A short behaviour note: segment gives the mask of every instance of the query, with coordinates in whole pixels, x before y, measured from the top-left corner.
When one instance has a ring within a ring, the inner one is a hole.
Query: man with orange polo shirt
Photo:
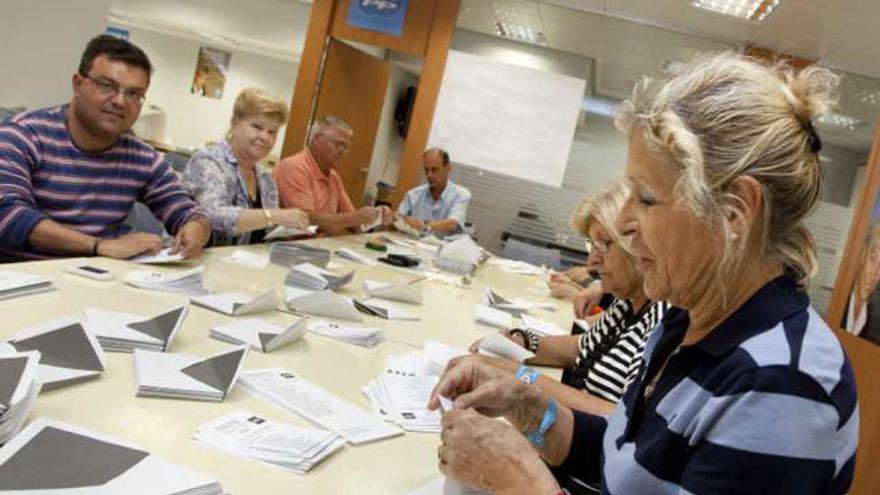
[[[309,216],[310,222],[331,235],[370,225],[381,219],[382,225],[388,225],[394,220],[389,208],[367,206],[356,210],[345,189],[337,169],[351,147],[353,132],[350,126],[340,119],[332,116],[324,116],[316,121],[310,129],[308,146],[298,153],[282,160],[275,168],[274,177],[277,184],[281,206],[285,208],[297,208],[306,212]]]

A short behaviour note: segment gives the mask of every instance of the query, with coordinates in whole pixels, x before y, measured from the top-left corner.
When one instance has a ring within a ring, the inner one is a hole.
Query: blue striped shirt
[[[143,202],[162,220],[169,232],[176,233],[179,228],[196,215],[204,216],[195,203],[182,188],[175,174],[162,155],[139,139],[130,131],[122,135],[113,147],[99,152],[86,152],[77,147],[72,140],[66,126],[67,105],[25,112],[0,125],[0,260],[40,259],[53,257],[52,253],[37,252],[28,246],[28,237],[37,224],[47,218],[85,234],[101,237],[116,237],[129,232],[130,228],[122,224],[136,200]]]
[[[816,312],[810,308],[808,298],[792,279],[784,275],[762,287],[750,300],[702,340],[674,351],[682,341],[689,322],[687,312],[677,308],[670,309],[646,346],[645,359],[647,364],[608,420],[577,412],[571,451],[560,471],[594,479],[601,477],[605,494],[660,494],[701,493],[846,494],[852,480],[858,439],[858,417],[855,376],[840,343]],[[669,361],[652,394],[646,396],[646,387],[670,355]]]

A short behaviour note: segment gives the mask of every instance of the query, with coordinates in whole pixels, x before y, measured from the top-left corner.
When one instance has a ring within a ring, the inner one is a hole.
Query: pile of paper
[[[325,267],[331,258],[331,252],[330,250],[306,244],[293,242],[276,242],[271,245],[270,252],[270,259],[272,263],[287,267],[294,266],[303,263],[309,263],[316,266]]]
[[[289,227],[278,225],[266,234],[265,241],[272,241],[297,237],[313,236],[317,233],[318,227],[317,225],[311,225],[304,229]]]
[[[523,324],[523,328],[530,330],[542,336],[560,336],[569,335],[570,332],[567,331],[553,323],[527,314],[522,314],[521,317]]]
[[[432,391],[439,378],[435,376],[403,376],[388,374],[384,374],[371,381],[362,391],[380,417],[397,425],[408,431],[420,432],[439,433],[441,428],[441,411],[428,411],[427,406]]]
[[[85,308],[86,324],[89,330],[95,334],[103,349],[109,352],[131,352],[135,349],[139,349],[158,352],[164,352],[169,349],[188,312],[188,304],[172,308],[152,317],[89,308]]]
[[[488,255],[480,246],[475,243],[471,237],[466,234],[456,239],[441,246],[435,261],[435,266],[441,269],[460,274],[471,274],[476,267],[487,259]]]
[[[528,350],[509,339],[497,333],[495,334],[490,334],[483,338],[480,344],[479,349],[480,354],[484,354],[489,356],[509,359],[521,363],[534,357],[534,353]]]
[[[351,344],[366,347],[372,347],[384,341],[384,333],[380,328],[364,327],[345,326],[319,320],[308,321],[307,327],[309,331],[313,333],[345,342]]]
[[[210,336],[216,339],[238,345],[247,344],[253,349],[266,353],[270,352],[288,343],[301,340],[307,329],[307,322],[305,318],[300,318],[285,327],[277,325],[255,318],[238,319],[226,324],[210,328]]]
[[[363,316],[355,307],[353,301],[349,298],[336,293],[331,290],[321,290],[317,291],[287,286],[286,291],[286,305],[295,312],[359,322],[363,322]]]
[[[54,289],[53,278],[25,273],[7,271],[0,271],[0,299],[7,299]]]
[[[0,445],[4,444],[20,430],[36,400],[41,388],[40,383],[37,378],[40,355],[37,351],[18,353],[13,348],[0,345]]]
[[[338,257],[364,265],[369,266],[374,266],[378,263],[370,258],[366,256],[362,255],[351,249],[347,248],[336,249],[335,253]]]
[[[166,248],[155,254],[142,254],[129,259],[130,261],[141,264],[172,264],[184,262],[184,257],[182,252],[171,254],[172,248]]]
[[[285,279],[285,285],[290,286],[314,290],[325,290],[323,289],[337,290],[351,282],[354,276],[354,270],[342,275],[338,275],[328,270],[316,266],[309,263],[301,263],[291,268]]]
[[[199,428],[194,436],[195,440],[231,454],[252,459],[302,475],[344,446],[345,441],[335,433],[322,429],[298,426],[274,421],[244,410],[237,410]]]
[[[418,315],[409,312],[399,308],[388,302],[375,299],[354,299],[353,301],[356,308],[360,311],[366,314],[390,320],[406,320],[417,321],[421,319]]]
[[[230,316],[238,316],[276,310],[277,304],[277,295],[275,289],[271,289],[256,296],[250,296],[242,293],[232,292],[214,294],[192,297],[190,299],[192,303]]]
[[[475,318],[477,322],[493,327],[505,330],[514,328],[514,323],[513,316],[509,313],[482,304],[476,306]]]
[[[125,279],[126,283],[139,288],[162,291],[185,293],[191,295],[203,295],[209,292],[205,283],[203,272],[205,267],[200,266],[189,270],[168,273],[164,272],[145,270],[136,270],[129,272]]]
[[[242,373],[239,382],[240,386],[250,392],[265,399],[286,410],[301,416],[315,424],[336,433],[355,445],[374,441],[399,435],[403,432],[396,427],[349,403],[285,369],[272,369],[248,371]]]
[[[105,370],[104,354],[97,340],[76,318],[68,317],[16,332],[7,343],[18,352],[36,351],[40,353],[40,359],[36,378],[42,385],[42,390],[49,390],[96,378]]]
[[[128,441],[116,438],[73,425],[38,417],[0,450],[0,493],[57,493],[146,495],[165,494],[188,495],[218,495],[223,493],[222,486],[214,480],[153,455]]]
[[[498,310],[504,311],[515,316],[519,316],[529,311],[531,307],[527,305],[512,301],[499,295],[493,290],[489,288],[485,288],[483,297],[482,304]]]
[[[547,270],[524,261],[508,259],[507,258],[493,257],[488,263],[497,266],[504,271],[512,274],[531,275],[545,275]]]
[[[370,280],[366,280],[363,285],[364,292],[371,297],[379,298],[418,305],[422,305],[422,297],[420,292],[415,288],[415,284],[423,279],[421,278],[411,282],[401,283],[387,283]]]
[[[244,345],[205,358],[201,358],[179,354],[134,350],[134,371],[138,397],[159,397],[211,401],[223,401],[233,386],[246,356],[248,347]]]

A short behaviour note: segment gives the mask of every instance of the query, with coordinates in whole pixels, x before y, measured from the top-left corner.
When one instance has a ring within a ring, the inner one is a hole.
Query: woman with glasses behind
[[[263,242],[267,229],[276,225],[304,229],[308,226],[308,216],[299,209],[278,209],[278,192],[270,171],[257,163],[270,154],[275,143],[279,129],[287,120],[287,105],[283,100],[252,87],[240,92],[235,102],[229,131],[225,140],[200,150],[193,155],[184,171],[184,186],[209,215],[213,231],[214,245],[246,244]]]

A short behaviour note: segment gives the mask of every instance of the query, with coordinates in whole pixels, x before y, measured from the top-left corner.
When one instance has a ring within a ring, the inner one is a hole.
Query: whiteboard
[[[586,84],[582,79],[516,66],[453,50],[449,52],[429,140],[432,146],[440,146],[448,151],[452,161],[561,188]]]

